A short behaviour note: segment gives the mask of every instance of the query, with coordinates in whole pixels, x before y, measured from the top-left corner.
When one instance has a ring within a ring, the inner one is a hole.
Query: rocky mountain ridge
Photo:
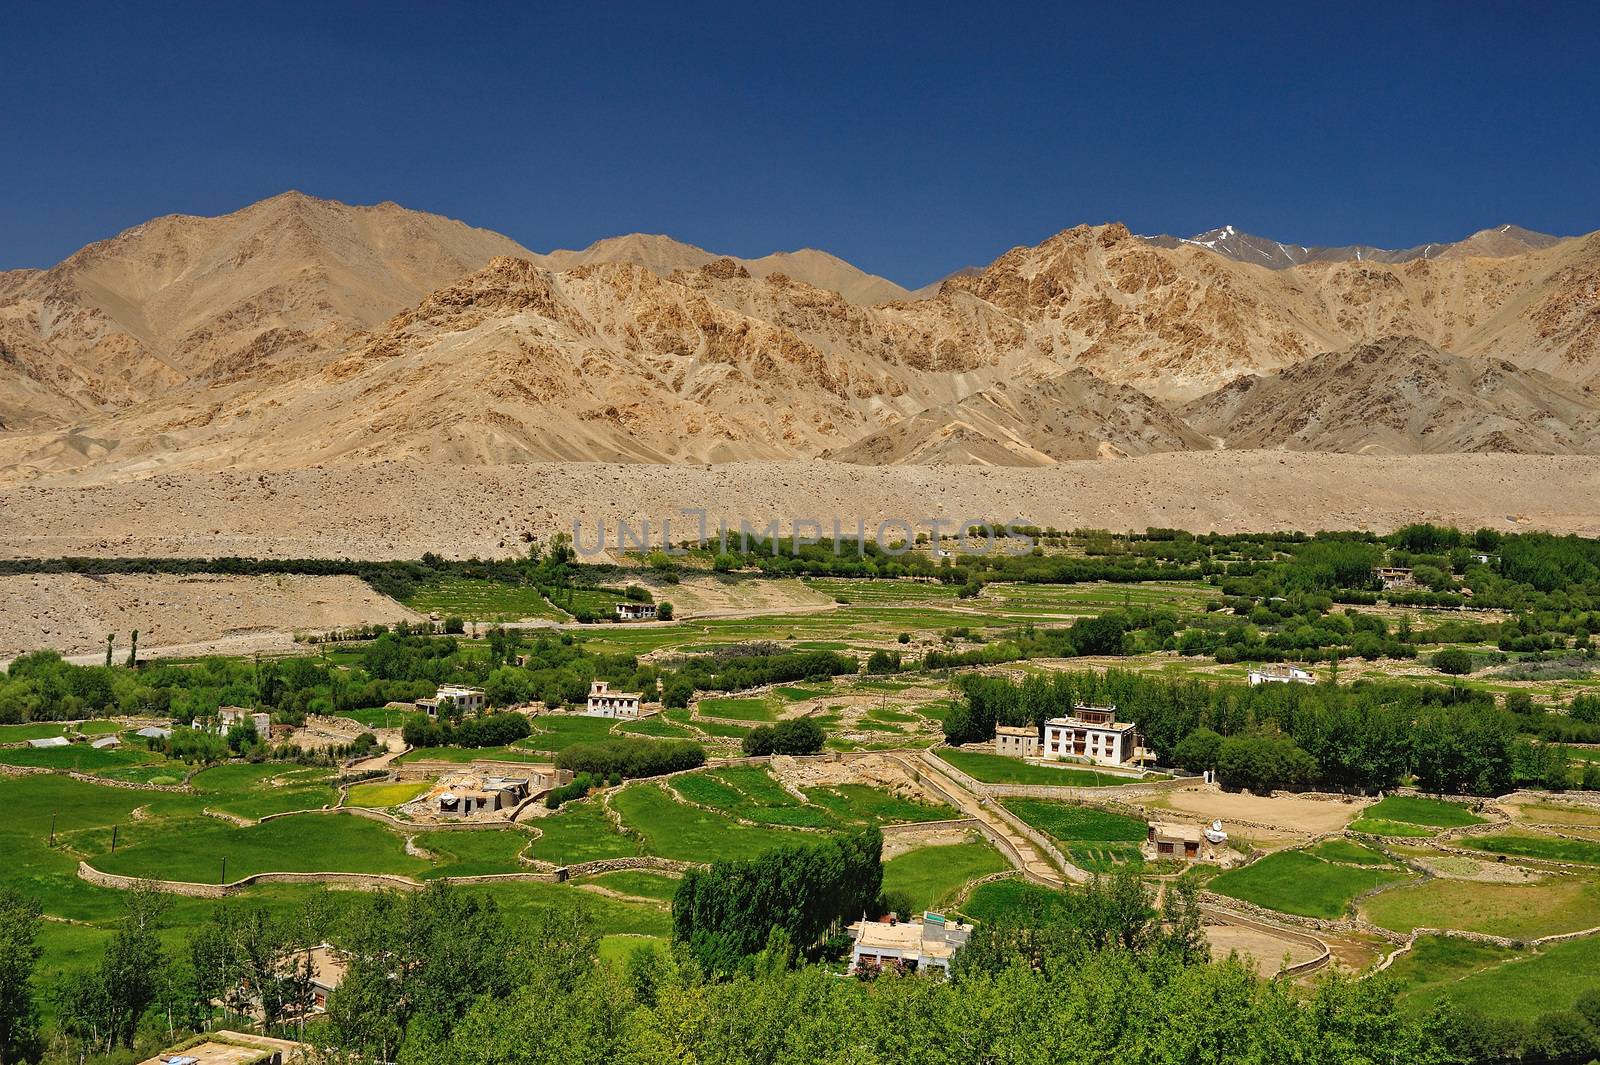
[[[830,455],[856,462],[1035,465],[1074,459],[1228,447],[1398,451],[1597,451],[1594,384],[1600,372],[1600,234],[1546,243],[1512,230],[1479,233],[1453,250],[1389,263],[1365,257],[1273,267],[1236,259],[1244,244],[1151,241],[1118,224],[1076,227],[945,280],[925,299],[814,250],[735,260],[665,238],[636,235],[543,256],[489,231],[389,204],[360,208],[288,193],[221,218],[165,217],[85,249],[50,270],[0,273],[0,479],[125,478],[178,469],[285,469],[401,458],[477,465],[554,460],[716,462]]]

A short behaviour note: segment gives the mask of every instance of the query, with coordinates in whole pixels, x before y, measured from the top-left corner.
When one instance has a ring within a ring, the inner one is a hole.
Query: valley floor
[[[1173,527],[1196,531],[1367,529],[1382,532],[1415,521],[1519,531],[1600,534],[1600,464],[1593,457],[1474,454],[1405,457],[1265,451],[1220,451],[1066,463],[1037,469],[966,466],[865,466],[821,461],[675,465],[560,463],[473,467],[397,464],[275,472],[171,473],[118,484],[16,479],[0,487],[0,557],[93,556],[415,558],[429,551],[452,557],[505,557],[526,550],[525,534],[545,538],[581,523],[583,543],[593,545],[598,522],[607,526],[606,544],[615,547],[618,520],[636,528],[647,517],[658,540],[661,519],[671,519],[674,542],[697,534],[696,521],[683,512],[704,508],[713,534],[719,519],[760,529],[773,519],[840,520],[847,531],[861,518],[871,531],[881,520],[1013,518],[1064,529]]]

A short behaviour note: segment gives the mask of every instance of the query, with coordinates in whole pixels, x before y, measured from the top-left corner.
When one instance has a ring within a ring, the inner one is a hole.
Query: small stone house
[[[1039,746],[1039,737],[1037,729],[1031,727],[996,725],[994,744],[996,753],[1005,756],[1026,759],[1037,757]]]

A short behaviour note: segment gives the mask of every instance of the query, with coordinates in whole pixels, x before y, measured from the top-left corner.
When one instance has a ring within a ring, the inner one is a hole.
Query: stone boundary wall
[[[964,809],[963,803],[931,774],[910,762],[903,755],[889,754],[891,758],[902,768],[913,781],[924,787],[957,810]],[[992,844],[1020,871],[1032,881],[1037,878],[1028,873],[1028,861],[1010,841],[981,819],[977,819],[979,829],[988,841]],[[884,752],[872,752],[879,755]]]
[[[981,819],[973,817],[966,817],[936,821],[887,824],[878,826],[881,832],[886,836],[934,830],[965,828],[976,828],[982,825]]]
[[[980,802],[1031,842],[1073,883],[1086,883],[1090,878],[1090,874],[1067,859],[1052,839],[1030,825],[999,802],[985,797]]]
[[[573,877],[588,876],[623,870],[647,870],[680,873],[699,868],[707,868],[705,864],[652,856],[631,856],[625,857],[593,860],[559,868],[555,871],[563,880]]]

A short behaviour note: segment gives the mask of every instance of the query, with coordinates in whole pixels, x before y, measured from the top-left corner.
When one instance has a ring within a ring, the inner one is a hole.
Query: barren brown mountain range
[[[498,234],[391,204],[359,208],[290,192],[219,218],[166,216],[84,249],[51,269],[0,272],[0,482],[95,483],[180,471],[281,471],[389,460],[490,466],[552,460],[668,463],[833,458],[864,464],[1037,465],[1173,451],[1262,449],[1390,454],[1492,451],[1592,455],[1600,446],[1600,233],[1562,240],[1499,226],[1455,243],[1374,256],[1373,249],[1301,249],[1303,262],[1282,262],[1235,232],[1177,242],[1138,237],[1119,224],[1076,227],[950,278],[924,298],[814,249],[743,260],[644,234],[602,241],[584,250],[537,254]]]

